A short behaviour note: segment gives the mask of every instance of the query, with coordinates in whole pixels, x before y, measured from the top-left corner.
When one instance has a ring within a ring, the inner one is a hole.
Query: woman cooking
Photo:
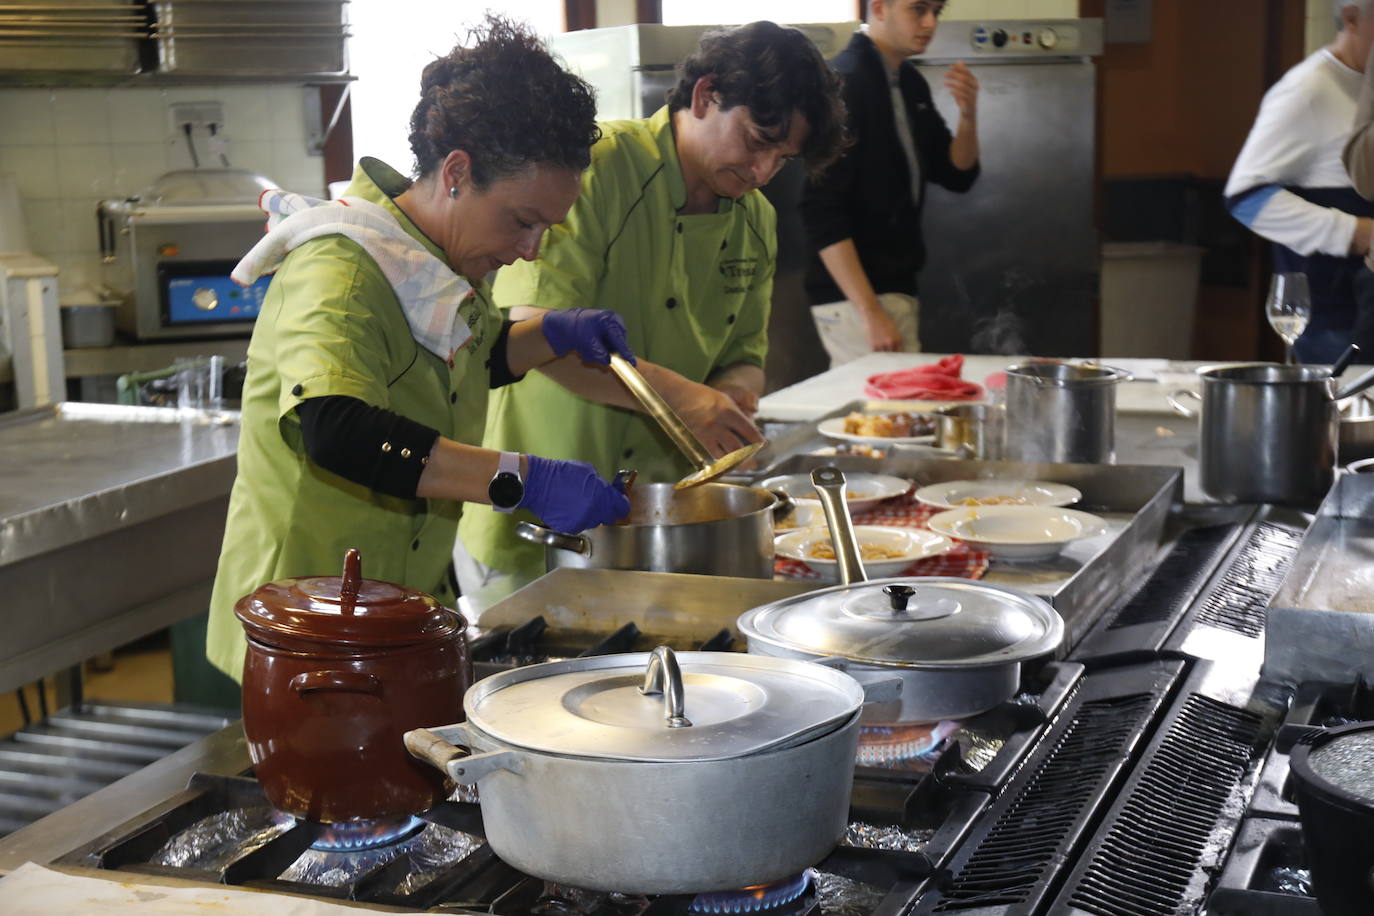
[[[232,608],[237,600],[268,581],[288,577],[338,574],[347,547],[360,549],[366,577],[407,585],[451,602],[455,597],[447,571],[463,502],[489,503],[502,512],[526,507],[552,527],[574,532],[622,518],[629,510],[628,498],[585,463],[479,449],[489,389],[517,381],[525,372],[572,352],[588,363],[605,365],[613,351],[632,359],[620,319],[613,312],[585,309],[505,322],[492,304],[486,276],[503,264],[536,256],[544,230],[566,217],[598,136],[593,96],[587,84],[563,70],[534,36],[500,18],[491,18],[462,46],[426,67],[409,135],[418,175],[412,182],[376,159],[362,158],[342,201],[329,203],[274,191],[264,196],[270,231],[236,268],[235,279],[244,284],[276,268],[249,345],[238,466],[210,609],[207,650],[211,663],[238,680],[246,643]],[[629,408],[635,403],[628,391],[607,392],[602,384],[587,395]],[[697,386],[684,380],[664,397],[688,398]]]

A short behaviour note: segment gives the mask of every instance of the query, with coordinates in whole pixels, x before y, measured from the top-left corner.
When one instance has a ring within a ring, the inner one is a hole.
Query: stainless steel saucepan
[[[803,662],[734,653],[703,652],[677,653],[660,646],[654,652],[584,658],[513,669],[479,681],[465,696],[466,723],[406,732],[405,747],[461,783],[477,783],[487,841],[503,862],[540,878],[587,888],[636,894],[670,894],[730,889],[777,880],[816,864],[833,849],[846,828],[864,686],[840,671]],[[900,685],[892,680],[866,689],[877,698],[894,696]]]
[[[576,535],[564,534],[525,521],[517,525],[516,533],[521,539],[544,544],[548,569],[563,567],[623,569],[759,578],[773,578],[774,517],[792,507],[785,495],[755,488],[714,482],[683,489],[671,483],[638,484],[630,491],[631,511],[624,523],[601,526]]]
[[[965,718],[990,709],[1014,695],[1019,686],[1021,662],[1055,652],[1063,637],[1063,620],[1048,603],[1037,597],[967,579],[943,577],[892,578],[867,581],[844,498],[844,476],[835,467],[817,468],[812,475],[829,524],[843,584],[778,601],[744,612],[736,626],[747,639],[749,653],[837,664],[861,682],[899,677],[903,684],[900,700],[867,706],[862,717],[866,723],[913,723]]]

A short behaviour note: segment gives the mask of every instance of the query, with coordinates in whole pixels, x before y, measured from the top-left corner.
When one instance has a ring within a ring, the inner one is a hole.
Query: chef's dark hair
[[[601,136],[596,124],[594,92],[585,81],[566,71],[541,40],[524,26],[489,13],[482,24],[470,30],[466,41],[425,67],[421,81],[421,98],[411,117],[409,141],[415,157],[414,175],[424,178],[434,173],[451,150],[462,149],[471,157],[471,178],[478,190],[537,163],[582,170],[590,163],[590,148]]]
[[[696,50],[678,66],[678,82],[666,95],[671,112],[690,107],[694,85],[703,77],[714,76],[714,89],[721,97],[722,111],[744,104],[755,122],[781,139],[789,133],[793,114],[800,111],[809,126],[801,152],[812,175],[820,172],[839,155],[845,144],[845,113],[840,80],[811,41],[801,31],[765,20],[704,33]]]

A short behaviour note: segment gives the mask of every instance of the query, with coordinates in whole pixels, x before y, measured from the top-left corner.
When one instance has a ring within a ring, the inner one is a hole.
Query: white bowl
[[[910,480],[887,475],[857,472],[845,474],[847,501],[850,514],[860,513],[882,501],[905,494],[910,487]],[[795,500],[819,504],[819,499],[809,472],[771,477],[758,484],[764,489],[784,491]]]
[[[855,534],[861,549],[866,545],[880,546],[894,552],[900,552],[900,556],[892,559],[862,560],[866,575],[870,578],[883,578],[897,575],[918,560],[944,553],[956,546],[948,537],[927,530],[896,527],[854,525]],[[822,575],[832,579],[838,578],[838,560],[816,559],[808,554],[813,544],[830,541],[830,532],[825,527],[813,527],[791,531],[775,537],[775,551],[778,555],[803,562]]]
[[[1046,481],[1018,479],[996,479],[988,478],[948,481],[919,488],[914,495],[922,503],[946,509],[993,505],[1001,504],[1057,507],[1079,502],[1082,494],[1076,488],[1063,484]],[[977,501],[971,505],[968,500]]]
[[[931,530],[959,539],[989,551],[995,557],[1010,560],[1035,560],[1053,558],[1071,541],[1100,534],[1106,530],[1106,522],[1097,516],[1067,508],[1028,506],[981,506],[948,510],[932,516],[927,523]]]
[[[793,531],[798,529],[816,527],[824,528],[827,524],[825,519],[823,510],[819,502],[811,501],[796,502],[792,509],[774,523],[775,532]]]

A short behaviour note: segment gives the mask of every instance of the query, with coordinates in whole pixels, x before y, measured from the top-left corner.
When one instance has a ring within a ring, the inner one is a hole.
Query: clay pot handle
[[[341,613],[345,615],[352,615],[362,581],[360,554],[356,548],[349,548],[345,554],[343,571],[340,589],[340,597]]]

